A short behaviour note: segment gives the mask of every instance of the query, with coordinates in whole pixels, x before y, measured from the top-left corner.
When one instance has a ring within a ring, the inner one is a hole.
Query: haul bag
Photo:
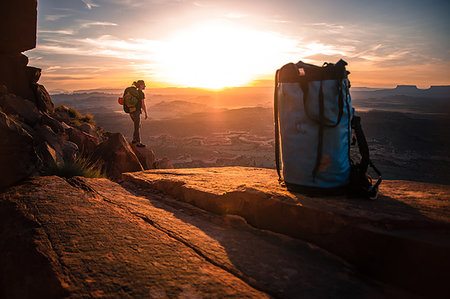
[[[350,145],[352,136],[351,127],[352,108],[345,61],[341,60],[335,64],[325,64],[321,67],[300,62],[296,64],[290,63],[278,70],[276,76],[274,109],[275,123],[275,141],[277,170],[281,178],[290,189],[305,190],[311,192],[323,190],[335,191],[342,190],[350,183]]]

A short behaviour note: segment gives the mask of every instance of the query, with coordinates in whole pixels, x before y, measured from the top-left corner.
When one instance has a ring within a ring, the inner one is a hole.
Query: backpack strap
[[[279,85],[278,87],[279,79],[279,71],[281,70],[277,70],[275,76],[274,102],[274,114],[275,136],[275,157],[276,167],[277,173],[279,177],[279,182],[283,181],[281,174],[280,159],[280,138],[279,117],[279,102],[278,95]]]
[[[314,168],[312,173],[313,181],[314,182],[321,163],[323,152],[323,143],[324,121],[324,101],[323,88],[322,84],[323,80],[320,81],[319,98],[319,119],[318,126],[319,124],[318,135],[318,140],[317,149],[316,160]]]
[[[350,183],[351,184],[350,189],[356,191],[357,195],[363,195],[371,199],[376,199],[378,194],[379,186],[382,181],[382,177],[381,173],[375,166],[370,159],[369,150],[368,144],[363,131],[361,124],[361,118],[357,116],[352,117],[351,125],[352,129],[354,129],[359,150],[361,157],[360,162],[351,166],[356,169],[352,170],[355,172],[357,177],[353,179]],[[368,186],[364,186],[361,183],[362,176],[367,177],[366,174],[369,166],[373,169],[378,176],[377,182],[372,185],[372,181],[370,178],[369,182],[364,183]]]

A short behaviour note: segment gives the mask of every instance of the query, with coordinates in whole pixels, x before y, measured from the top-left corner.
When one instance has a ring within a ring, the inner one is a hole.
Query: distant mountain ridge
[[[363,93],[368,95],[372,94],[378,96],[402,95],[420,97],[450,97],[450,85],[433,85],[429,88],[423,89],[418,88],[416,85],[398,85],[394,88],[380,88],[358,87],[351,87],[351,93]],[[105,88],[101,89],[96,89],[76,90],[71,92],[62,90],[51,90],[50,95],[67,94],[89,94],[93,93],[108,94],[121,94],[122,89],[114,88]],[[208,94],[213,92],[196,88],[176,88],[169,87],[165,88],[151,88],[154,91],[166,93],[163,91],[175,91],[175,93],[186,92],[190,94],[190,90],[195,93],[203,93]],[[244,89],[256,89],[254,90],[263,89],[272,92],[270,88],[264,87],[247,87]],[[242,87],[228,88],[227,91],[235,89],[241,89]]]
[[[445,98],[450,97],[450,85],[432,86],[427,89],[420,89],[415,85],[398,85],[392,89],[376,89],[361,87],[352,88],[351,91],[352,96],[359,98],[377,98],[389,96],[399,96],[399,95],[415,97],[424,97]]]

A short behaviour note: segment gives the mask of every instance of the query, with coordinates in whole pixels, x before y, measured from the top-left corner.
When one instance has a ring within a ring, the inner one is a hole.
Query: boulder
[[[98,129],[95,125],[88,123],[82,123],[81,125],[77,126],[76,127],[82,131],[96,138],[99,144],[102,140],[101,139],[100,133],[99,135]]]
[[[122,134],[118,133],[108,133],[108,139],[103,142],[98,146],[93,154],[91,159],[99,165],[107,176],[113,179],[120,179],[122,173],[129,172],[142,171],[143,168],[136,155]]]
[[[56,152],[47,142],[42,142],[44,143],[41,143],[36,146],[36,150],[37,154],[41,161],[41,165],[39,165],[43,170],[51,169],[57,166],[58,164],[58,160]]]
[[[11,119],[4,113],[0,111],[0,173],[2,178],[0,181],[0,190],[21,180],[27,177],[35,171],[35,164],[37,161],[37,156],[33,147],[33,138],[23,129],[19,123]]]
[[[145,170],[154,169],[155,157],[153,150],[147,147],[138,147],[134,144],[130,142],[130,145],[134,153],[135,153],[144,169]]]
[[[165,157],[161,159],[156,159],[153,165],[153,168],[156,169],[174,169],[174,167],[173,165],[167,157]]]
[[[61,133],[65,131],[63,130],[70,128],[69,125],[68,127],[66,124],[59,121],[54,118],[47,113],[43,113],[41,118],[40,120],[40,124],[43,125],[47,125],[56,133]],[[66,125],[66,126],[65,128],[64,125]]]
[[[78,146],[74,143],[70,141],[63,140],[62,143],[63,150],[63,154],[64,162],[70,164],[74,162],[78,156],[79,150]]]
[[[31,85],[35,96],[34,100],[35,100],[36,105],[40,111],[49,113],[53,113],[54,111],[54,106],[52,102],[49,94],[43,85],[37,84],[38,83],[34,83]]]
[[[68,140],[76,144],[81,152],[88,155],[94,151],[96,147],[99,143],[98,139],[93,136],[86,133],[76,128],[72,127],[65,131],[66,132],[68,136]]]
[[[15,94],[10,94],[6,94],[0,95],[0,106],[5,113],[9,115],[17,115],[18,117],[29,125],[33,126],[41,119],[42,114],[36,107],[33,102],[14,95]]]
[[[47,125],[41,126],[35,126],[36,137],[35,144],[39,145],[43,143],[47,143],[55,152],[55,161],[57,165],[64,164],[63,145],[62,144],[63,140]],[[41,145],[40,150],[46,151],[45,146],[43,148]]]

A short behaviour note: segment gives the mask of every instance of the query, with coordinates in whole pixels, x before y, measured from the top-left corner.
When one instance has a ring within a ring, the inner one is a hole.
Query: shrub
[[[79,157],[75,159],[73,163],[65,163],[61,166],[57,166],[51,169],[49,169],[48,174],[51,175],[55,175],[60,177],[69,178],[75,176],[80,176],[88,178],[103,178],[106,176],[102,172],[98,166],[91,162],[86,158]]]
[[[71,123],[76,126],[80,125],[83,123],[88,123],[94,125],[95,125],[95,121],[94,120],[93,115],[88,113],[84,115],[82,115],[79,111],[72,107],[68,108],[62,105],[58,105],[55,109],[56,112],[65,113],[71,118]]]

